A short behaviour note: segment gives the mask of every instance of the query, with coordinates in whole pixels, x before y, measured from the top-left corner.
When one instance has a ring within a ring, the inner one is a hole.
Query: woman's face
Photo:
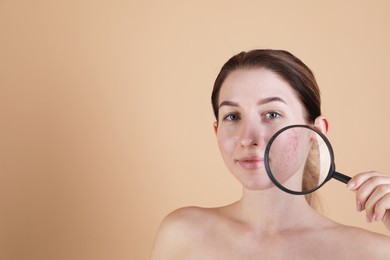
[[[274,186],[266,174],[263,161],[265,148],[269,140],[276,131],[286,126],[294,124],[305,124],[306,122],[304,118],[305,110],[294,91],[287,82],[275,73],[269,70],[261,69],[242,69],[236,70],[229,74],[222,86],[219,95],[219,110],[218,112],[219,120],[215,127],[218,144],[224,161],[228,168],[238,180],[242,183],[245,188],[253,190],[264,189]]]

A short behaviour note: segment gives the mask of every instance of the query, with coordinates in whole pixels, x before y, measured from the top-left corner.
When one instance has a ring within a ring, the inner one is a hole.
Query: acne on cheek
[[[225,137],[221,137],[223,138],[218,138],[218,142],[219,146],[226,147],[230,147],[236,144],[237,142],[237,138]]]
[[[280,165],[281,166],[285,166],[283,167],[288,168],[290,167],[290,163],[294,161],[296,158],[296,154],[298,149],[299,135],[299,134],[295,132],[292,132],[285,135],[287,136],[283,136],[283,139],[279,139],[278,141],[277,148],[275,145],[275,149],[279,150],[278,157],[281,157],[277,159],[279,161]]]
[[[290,140],[287,146],[287,151],[289,155],[294,154],[297,152],[298,142],[299,139],[297,134],[291,134],[291,137],[290,135],[289,140]]]

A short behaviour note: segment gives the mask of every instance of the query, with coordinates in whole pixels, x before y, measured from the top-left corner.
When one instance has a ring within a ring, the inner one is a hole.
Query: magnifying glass
[[[352,178],[336,171],[335,170],[334,155],[332,147],[326,136],[319,131],[307,125],[291,125],[281,129],[272,136],[266,147],[264,158],[264,162],[267,174],[273,183],[282,190],[291,194],[300,195],[311,193],[318,189],[328,181],[333,178],[346,183]]]

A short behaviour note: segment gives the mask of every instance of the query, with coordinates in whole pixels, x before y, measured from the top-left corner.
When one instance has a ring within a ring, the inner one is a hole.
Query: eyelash
[[[224,121],[236,121],[240,119],[240,115],[237,113],[230,113],[225,116],[223,118]],[[233,116],[238,117],[235,119],[229,119],[229,117],[230,117]]]
[[[261,116],[263,117],[267,120],[273,120],[278,118],[282,115],[281,114],[275,111],[270,111],[265,113]],[[226,115],[223,118],[224,121],[236,121],[241,119],[239,113],[230,113]],[[233,116],[237,118],[232,119]],[[273,117],[271,116],[272,114],[273,116]]]
[[[266,113],[265,112],[264,116],[267,120],[271,120],[279,118],[281,115],[281,114],[275,111],[271,111]],[[273,118],[272,119],[270,115],[272,114],[277,116]]]

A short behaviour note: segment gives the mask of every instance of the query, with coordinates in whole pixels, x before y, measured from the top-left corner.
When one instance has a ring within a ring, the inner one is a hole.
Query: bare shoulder
[[[369,243],[375,244],[379,242],[380,243],[388,243],[389,246],[390,244],[390,237],[382,234],[373,232],[368,230],[357,227],[348,226],[344,225],[338,225],[340,226],[336,227],[337,231],[344,234],[347,237],[349,237],[354,240],[358,240],[363,242],[367,241]]]
[[[152,259],[172,259],[180,257],[180,253],[185,251],[189,246],[194,237],[201,237],[203,232],[214,222],[218,212],[218,208],[203,208],[191,206],[178,209],[172,212],[165,217],[160,226],[155,242],[152,253]]]
[[[340,248],[345,248],[345,250],[349,250],[349,255],[354,257],[354,255],[362,257],[366,256],[372,259],[389,259],[390,253],[390,237],[385,235],[373,232],[360,228],[342,225],[337,225],[329,230],[328,234],[330,238],[333,237],[335,243],[337,243]]]
[[[171,232],[180,231],[180,233],[187,232],[194,232],[201,229],[209,224],[211,224],[218,215],[219,208],[204,208],[192,206],[190,207],[186,207],[177,209],[166,216],[161,225],[161,230],[168,230]]]

